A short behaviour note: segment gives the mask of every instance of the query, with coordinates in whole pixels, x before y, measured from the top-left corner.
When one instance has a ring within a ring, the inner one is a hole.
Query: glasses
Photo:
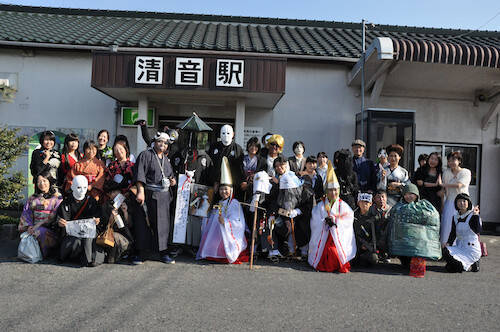
[[[270,146],[274,147],[278,147],[280,146],[276,143],[270,143]]]

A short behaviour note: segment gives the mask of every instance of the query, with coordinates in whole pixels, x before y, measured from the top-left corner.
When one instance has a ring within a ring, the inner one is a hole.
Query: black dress
[[[441,211],[441,199],[438,195],[438,193],[441,189],[441,186],[433,187],[427,187],[423,186],[419,188],[421,198],[427,200],[435,207],[437,211]],[[437,182],[439,175],[439,173],[432,175],[427,172],[421,172],[415,176],[415,181],[420,180],[424,182],[433,183]]]

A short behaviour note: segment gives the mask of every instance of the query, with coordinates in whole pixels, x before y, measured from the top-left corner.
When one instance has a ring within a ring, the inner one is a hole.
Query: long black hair
[[[50,174],[49,170],[44,170],[36,176],[35,181],[35,195],[39,196],[43,196],[45,198],[49,198],[53,196],[57,193],[57,189],[55,185],[56,181]],[[50,187],[48,193],[42,193],[38,187],[38,183],[37,185],[39,175],[40,176],[46,178],[49,182],[50,183]]]
[[[436,169],[437,175],[443,174],[442,173],[442,159],[439,152],[433,152],[429,154],[427,158],[426,163],[423,167],[424,174],[427,174],[431,168],[431,167],[429,164],[429,160],[433,155],[437,157],[438,161],[438,166],[437,164]]]

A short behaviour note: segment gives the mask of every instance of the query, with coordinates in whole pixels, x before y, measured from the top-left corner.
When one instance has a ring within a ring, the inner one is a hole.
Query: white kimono
[[[353,228],[354,214],[353,210],[349,206],[349,205],[340,199],[337,199],[328,213],[326,210],[324,200],[315,206],[312,211],[312,216],[310,224],[311,230],[311,236],[309,244],[308,262],[312,267],[316,268],[321,259],[326,242],[330,233],[337,249],[339,261],[344,265],[355,257],[357,251],[355,236]],[[332,216],[337,226],[330,227],[325,224],[324,220],[328,215]]]
[[[229,263],[234,263],[238,258],[241,252],[247,248],[247,242],[244,234],[246,226],[243,211],[239,202],[235,199],[227,199],[219,203],[221,206],[221,214],[224,219],[224,225],[219,223],[219,209],[213,209],[208,218],[204,218],[202,224],[202,236],[198,253],[197,254],[197,259],[213,258],[220,259],[227,259]]]

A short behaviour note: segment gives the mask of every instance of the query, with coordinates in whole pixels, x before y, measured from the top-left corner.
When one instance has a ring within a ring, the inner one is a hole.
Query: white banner
[[[89,218],[87,219],[82,219],[67,221],[65,228],[68,235],[80,238],[96,238],[96,226],[95,222],[93,218]]]
[[[179,174],[177,194],[176,205],[173,229],[173,243],[179,243],[184,244],[186,240],[186,235],[187,221],[189,209],[190,192],[191,182],[189,178],[184,174]]]

